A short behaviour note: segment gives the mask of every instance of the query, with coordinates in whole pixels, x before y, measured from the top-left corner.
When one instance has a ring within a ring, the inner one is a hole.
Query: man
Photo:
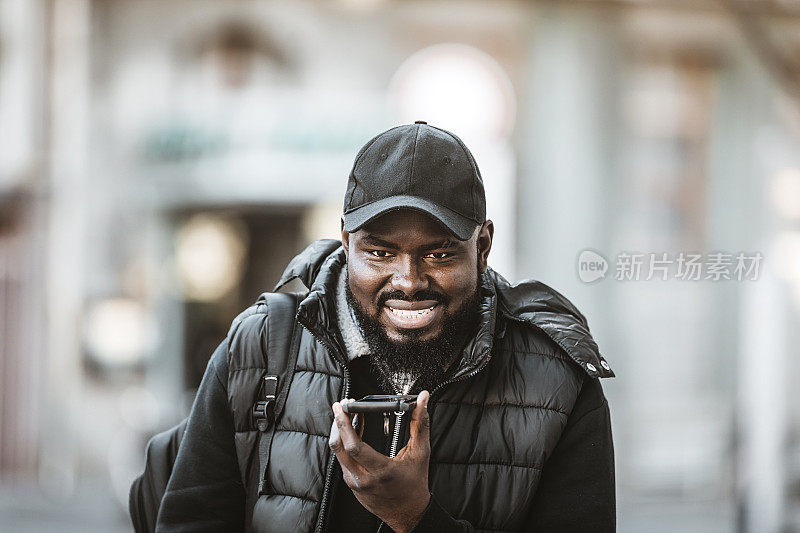
[[[533,280],[513,286],[488,267],[494,224],[486,219],[483,181],[470,151],[454,134],[419,122],[389,130],[373,138],[358,154],[348,182],[341,225],[341,241],[317,241],[291,262],[278,286],[298,276],[309,289],[289,314],[263,303],[240,315],[211,359],[195,402],[158,517],[158,531],[377,531],[610,531],[615,529],[614,464],[609,412],[598,378],[614,376],[589,333],[585,318],[563,295]],[[283,384],[270,430],[255,431],[250,406],[276,354],[262,353],[277,341],[296,350]],[[356,426],[337,400],[377,394],[420,393],[411,416],[366,415]]]

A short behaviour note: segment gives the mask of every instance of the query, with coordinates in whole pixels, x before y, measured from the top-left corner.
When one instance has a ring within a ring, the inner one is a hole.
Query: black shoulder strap
[[[267,372],[262,381],[261,394],[252,411],[259,431],[258,444],[259,476],[258,494],[264,494],[269,488],[265,482],[275,427],[283,411],[290,386],[295,372],[302,329],[295,318],[297,308],[301,295],[284,293],[268,293],[266,297],[268,320],[267,344],[265,352]]]

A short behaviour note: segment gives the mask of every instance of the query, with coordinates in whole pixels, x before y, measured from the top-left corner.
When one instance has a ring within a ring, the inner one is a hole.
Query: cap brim
[[[446,227],[448,231],[460,240],[469,240],[479,223],[444,207],[440,206],[426,200],[411,195],[399,195],[380,200],[364,205],[344,214],[344,228],[349,234],[358,231],[364,225],[386,213],[401,209],[414,209],[425,213],[433,217]]]

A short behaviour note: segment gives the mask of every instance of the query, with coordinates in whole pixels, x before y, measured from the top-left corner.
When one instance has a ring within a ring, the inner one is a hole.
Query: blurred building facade
[[[424,120],[462,135],[481,167],[497,235],[490,264],[510,279],[537,278],[565,293],[585,313],[601,348],[619,377],[603,384],[612,407],[616,449],[620,531],[800,531],[800,405],[791,386],[800,374],[794,351],[800,301],[800,70],[793,61],[800,49],[800,4],[789,2],[403,2],[381,1],[296,2],[0,0],[0,482],[0,519],[17,528],[124,530],[127,487],[141,468],[146,438],[185,417],[208,358],[237,313],[276,282],[285,263],[311,239],[337,236],[345,180],[357,150],[372,136],[396,124]],[[766,258],[758,281],[614,280],[583,284],[576,273],[576,258],[589,248],[611,260],[620,253],[761,252]],[[84,505],[92,517],[40,502]]]

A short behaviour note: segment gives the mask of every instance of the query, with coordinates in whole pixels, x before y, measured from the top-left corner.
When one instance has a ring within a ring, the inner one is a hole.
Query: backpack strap
[[[258,495],[269,493],[270,488],[267,482],[267,471],[275,429],[284,408],[286,400],[295,372],[302,329],[295,317],[300,298],[299,294],[273,293],[266,293],[264,297],[268,309],[267,314],[272,317],[267,323],[267,344],[265,352],[266,372],[262,380],[260,394],[253,407],[253,416],[258,432],[258,448],[259,474]],[[291,327],[287,327],[286,317],[291,317]]]

